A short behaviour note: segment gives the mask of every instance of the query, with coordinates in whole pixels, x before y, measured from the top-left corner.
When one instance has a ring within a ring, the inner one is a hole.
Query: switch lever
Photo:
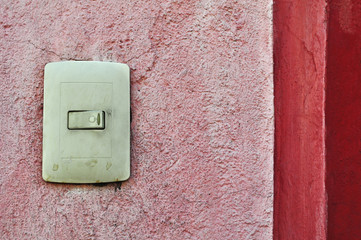
[[[105,113],[104,111],[92,110],[71,110],[73,111],[68,111],[68,117],[67,126],[69,130],[104,130],[105,128]]]

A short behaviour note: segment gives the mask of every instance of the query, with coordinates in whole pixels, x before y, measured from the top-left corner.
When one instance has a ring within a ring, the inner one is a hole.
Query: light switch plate
[[[43,140],[43,165],[42,176],[45,181],[69,183],[95,183],[123,181],[129,178],[130,172],[130,83],[129,68],[126,64],[106,62],[84,61],[49,62],[45,67],[44,80]]]

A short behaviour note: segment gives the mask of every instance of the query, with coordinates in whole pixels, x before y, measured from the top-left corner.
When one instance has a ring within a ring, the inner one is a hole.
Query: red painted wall
[[[284,1],[276,0],[274,7],[274,35],[275,87],[275,117],[276,123],[275,146],[275,174],[274,239],[284,239],[288,240],[326,239],[326,205],[325,182],[325,159],[324,136],[325,132],[324,117],[325,60],[326,44],[326,2],[321,0],[306,0]]]
[[[326,118],[327,134],[326,142],[327,154],[327,182],[328,204],[328,239],[347,239],[349,240],[361,238],[361,201],[361,1],[357,0],[331,0],[329,3],[329,26],[328,33],[327,66]]]

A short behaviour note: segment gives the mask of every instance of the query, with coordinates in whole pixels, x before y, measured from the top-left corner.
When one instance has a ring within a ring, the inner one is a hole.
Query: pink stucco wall
[[[162,0],[124,1],[22,0],[0,0],[0,195],[0,239],[103,239],[272,239],[273,189],[273,133],[272,34],[272,1],[235,0]],[[78,185],[45,183],[41,177],[42,133],[43,71],[45,63],[64,60],[97,60],[127,63],[131,69],[132,142],[131,159],[131,177],[127,182],[102,185]]]

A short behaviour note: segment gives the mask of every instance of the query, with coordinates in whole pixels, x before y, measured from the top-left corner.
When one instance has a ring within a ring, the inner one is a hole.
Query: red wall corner
[[[275,135],[275,189],[274,212],[274,239],[326,239],[326,214],[325,169],[325,141],[324,106],[326,34],[326,3],[322,0],[310,0],[282,1],[276,0],[274,7],[274,33],[275,119],[276,126]]]

